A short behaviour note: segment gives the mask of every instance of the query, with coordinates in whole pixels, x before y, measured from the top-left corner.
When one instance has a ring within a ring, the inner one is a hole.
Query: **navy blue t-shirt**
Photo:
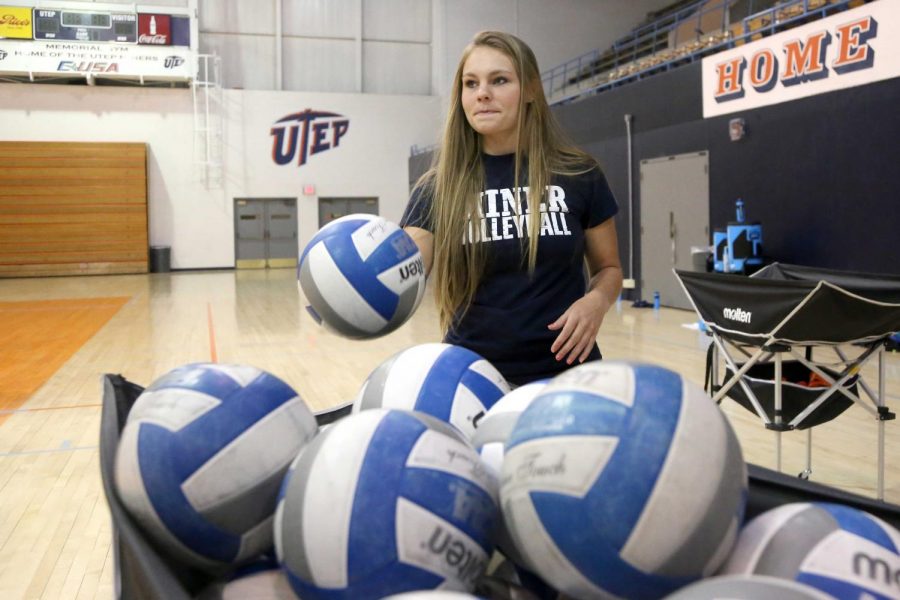
[[[523,209],[517,211],[514,185],[514,154],[498,156],[483,155],[486,185],[481,197],[483,213],[473,223],[467,243],[485,243],[487,261],[485,271],[468,312],[455,319],[443,341],[471,349],[489,361],[512,383],[518,385],[557,374],[569,367],[564,360],[558,362],[550,349],[559,332],[546,328],[587,291],[584,273],[584,230],[600,224],[616,214],[618,207],[602,172],[596,168],[580,176],[553,176],[546,199],[541,206],[541,223],[536,270],[530,276],[523,255],[522,237],[527,237],[528,216]],[[419,189],[414,192],[401,221],[401,226],[412,226],[434,231],[428,215],[432,197],[429,192]],[[526,187],[519,195],[522,205],[528,207]],[[588,360],[601,358],[596,343]]]

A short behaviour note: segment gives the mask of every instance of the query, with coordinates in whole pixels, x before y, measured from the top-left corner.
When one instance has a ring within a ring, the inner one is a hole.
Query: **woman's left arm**
[[[600,224],[585,231],[585,255],[591,277],[586,294],[574,303],[554,322],[547,327],[551,330],[561,330],[551,347],[551,352],[555,353],[557,361],[565,360],[569,365],[575,361],[582,362],[587,358],[594,344],[604,317],[617,298],[622,286],[623,276],[618,251],[617,235],[613,218],[609,218]]]

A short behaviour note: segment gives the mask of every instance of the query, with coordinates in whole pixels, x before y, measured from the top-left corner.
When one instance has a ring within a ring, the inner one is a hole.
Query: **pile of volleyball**
[[[274,375],[250,366],[194,364],[175,369],[148,386],[131,409],[119,442],[115,475],[117,495],[161,554],[178,564],[208,572],[211,583],[203,598],[472,598],[758,598],[896,598],[900,593],[900,533],[875,517],[846,506],[808,503],[784,505],[743,524],[748,491],[746,468],[735,432],[705,392],[670,370],[649,364],[603,361],[576,366],[555,377],[511,390],[498,371],[479,355],[460,347],[436,343],[413,346],[386,360],[362,382],[350,414],[322,428],[299,394]],[[322,230],[302,254],[299,281],[315,315],[337,332],[359,338],[382,335],[407,320],[421,298],[424,275],[417,249],[402,230],[378,217],[351,216],[332,224],[339,232]],[[379,285],[379,307],[363,310],[351,306],[374,296],[365,287]]]

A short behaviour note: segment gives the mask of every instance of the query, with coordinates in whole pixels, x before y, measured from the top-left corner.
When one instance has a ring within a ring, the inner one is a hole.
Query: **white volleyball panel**
[[[563,372],[552,379],[543,393],[549,393],[560,390],[593,394],[622,404],[629,407],[633,406],[635,384],[633,371],[629,369],[623,369],[620,363],[593,362],[585,363]]]
[[[374,332],[384,327],[387,321],[372,308],[365,299],[356,289],[341,273],[339,267],[335,264],[324,243],[320,242],[310,249],[305,260],[309,263],[310,274],[320,295],[328,306],[341,318],[356,328],[368,332]]]
[[[538,491],[554,492],[580,498],[584,496],[594,483],[612,455],[618,443],[618,438],[598,436],[567,436],[564,448],[553,438],[532,440],[508,450],[504,459],[501,494],[503,498]]]
[[[356,215],[349,215],[347,216],[358,220],[362,218],[368,220],[349,235],[356,250],[361,259],[365,261],[391,234],[399,229],[398,225],[385,219],[376,216]]]
[[[306,559],[317,584],[323,587],[343,587],[347,585],[346,561],[350,523],[358,474],[369,447],[370,439],[384,416],[383,411],[368,411],[355,416],[351,427],[337,427],[330,430],[329,436],[320,451],[320,457],[314,462],[309,475],[303,509],[303,526],[306,545]],[[341,448],[340,452],[328,451],[334,448]],[[323,519],[321,515],[329,515],[329,519]],[[315,547],[309,544],[314,541]]]

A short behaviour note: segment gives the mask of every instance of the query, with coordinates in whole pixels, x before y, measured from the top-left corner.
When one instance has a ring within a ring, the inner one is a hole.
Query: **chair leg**
[[[808,480],[812,472],[811,464],[812,460],[812,428],[808,428],[807,431],[806,454],[806,468],[797,476],[801,479]]]
[[[884,483],[885,455],[884,448],[885,444],[884,433],[884,429],[885,421],[879,418],[878,423],[878,453],[877,496],[877,500],[884,500]],[[878,359],[878,397],[877,404],[879,408],[885,405],[885,393],[884,378],[885,374],[884,347],[883,344],[879,350]]]
[[[774,393],[775,397],[774,418],[774,422],[776,426],[782,425],[782,357],[781,353],[776,353],[775,360]],[[776,468],[778,472],[782,472],[782,449],[781,430],[776,427]]]

